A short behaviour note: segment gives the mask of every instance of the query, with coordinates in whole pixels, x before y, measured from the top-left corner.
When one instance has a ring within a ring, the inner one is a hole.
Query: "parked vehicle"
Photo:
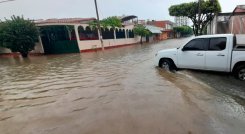
[[[245,35],[220,34],[218,35],[212,35],[198,36],[191,40],[186,44],[178,48],[172,49],[162,50],[158,52],[155,56],[155,65],[160,67],[169,69],[171,70],[180,68],[189,69],[205,70],[225,72],[233,73],[235,77],[241,80],[245,81]]]

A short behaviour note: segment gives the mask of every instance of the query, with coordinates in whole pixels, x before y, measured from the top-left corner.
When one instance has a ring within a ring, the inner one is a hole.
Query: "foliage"
[[[198,17],[199,19],[198,11],[199,3],[197,2],[183,3],[178,5],[174,5],[169,8],[169,14],[172,16],[185,16],[189,18],[190,18],[193,23],[193,31],[195,35],[199,35],[202,34],[205,29],[205,28],[210,21],[214,18],[215,14],[221,12],[221,8],[220,4],[218,0],[201,0],[200,8],[201,14],[200,19],[200,23]]]
[[[3,22],[1,22],[0,27],[0,43],[1,41],[0,46],[7,48],[8,48],[13,52],[19,52],[21,53],[23,57],[27,57],[28,53],[35,48],[35,43],[38,39],[38,30],[34,23],[32,21],[28,20],[26,20],[22,17],[17,16],[13,16],[12,15],[11,20],[7,19]]]
[[[140,25],[136,25],[133,30],[135,31],[133,32],[137,35],[142,36],[147,36],[151,34],[149,30],[148,29],[147,30],[145,26],[138,24]]]
[[[118,17],[114,16],[110,17],[109,17],[100,21],[100,25],[105,28],[108,27],[110,27],[114,29],[117,27],[120,27],[118,28],[122,27],[122,23],[120,19]],[[93,28],[96,28],[97,26],[97,21],[94,21],[88,24]]]
[[[115,29],[116,27],[120,27],[118,28],[122,27],[122,23],[120,19],[118,17],[112,16],[114,17],[109,17],[105,19],[103,19],[101,24],[102,24],[103,27],[111,27]]]
[[[192,29],[191,27],[187,26],[182,26],[178,27],[174,27],[173,30],[175,33],[180,33],[181,36],[185,36],[192,35],[193,34]]]
[[[148,29],[147,30],[145,26],[141,25],[136,25],[133,30],[134,32],[134,34],[141,36],[141,45],[143,42],[142,41],[142,37],[151,35],[151,33]]]
[[[0,21],[0,34],[4,26],[4,23]],[[3,47],[3,40],[1,35],[0,38],[0,47]]]

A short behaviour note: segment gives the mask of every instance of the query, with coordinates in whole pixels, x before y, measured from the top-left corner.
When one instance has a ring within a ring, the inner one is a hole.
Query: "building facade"
[[[175,21],[175,25],[178,26],[189,26],[189,18],[188,17],[180,16],[179,17],[175,16],[174,21]]]
[[[149,30],[151,33],[151,35],[147,37],[146,38],[146,42],[152,42],[159,41],[162,39],[160,38],[162,33],[162,28],[157,27],[155,26],[149,25],[145,25],[145,28]]]
[[[149,21],[148,24],[151,25],[158,27],[162,29],[162,34],[160,36],[160,40],[164,40],[167,39],[172,38],[174,37],[173,26],[174,28],[174,23],[168,20],[160,21],[156,21],[152,20],[154,21]]]
[[[234,34],[245,34],[245,5],[240,5],[236,7],[233,12],[229,13],[221,13],[217,14],[214,18],[210,23],[207,28],[207,33],[210,34],[225,34],[229,33]]]
[[[134,35],[133,29],[134,27],[134,23],[129,23],[131,19],[135,17],[131,17],[123,18],[126,23],[123,22],[124,26],[120,28],[113,28],[109,27],[105,28],[102,28],[102,34],[101,36],[97,28],[90,27],[88,23],[97,19],[93,18],[81,18],[59,19],[52,19],[35,21],[40,30],[39,42],[36,43],[35,49],[31,53],[57,54],[70,53],[76,53],[88,51],[93,51],[101,48],[102,46],[99,37],[102,36],[103,40],[103,44],[105,48],[119,47],[120,46],[138,43],[141,39],[139,37]],[[0,48],[0,53],[11,53],[10,49]]]

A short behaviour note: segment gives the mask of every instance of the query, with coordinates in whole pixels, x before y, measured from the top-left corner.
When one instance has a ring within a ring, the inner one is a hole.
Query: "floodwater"
[[[237,101],[233,95],[226,94],[207,83],[182,71],[179,73],[173,73],[162,70],[153,66],[153,62],[154,54],[159,50],[179,45],[187,39],[182,39],[178,40],[170,40],[153,44],[137,45],[108,50],[101,52],[77,54],[55,55],[31,57],[24,60],[20,58],[0,58],[0,133],[3,134],[105,134],[213,134],[244,134],[245,130],[245,111],[244,100]]]

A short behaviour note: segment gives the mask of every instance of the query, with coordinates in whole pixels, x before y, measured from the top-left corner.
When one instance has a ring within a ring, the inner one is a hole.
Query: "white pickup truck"
[[[169,70],[181,68],[188,69],[207,70],[234,73],[235,77],[245,82],[245,35],[220,34],[216,35],[212,35],[198,36],[191,40],[186,44],[178,48],[162,50],[156,53],[155,58],[155,65],[160,67],[169,69]]]

